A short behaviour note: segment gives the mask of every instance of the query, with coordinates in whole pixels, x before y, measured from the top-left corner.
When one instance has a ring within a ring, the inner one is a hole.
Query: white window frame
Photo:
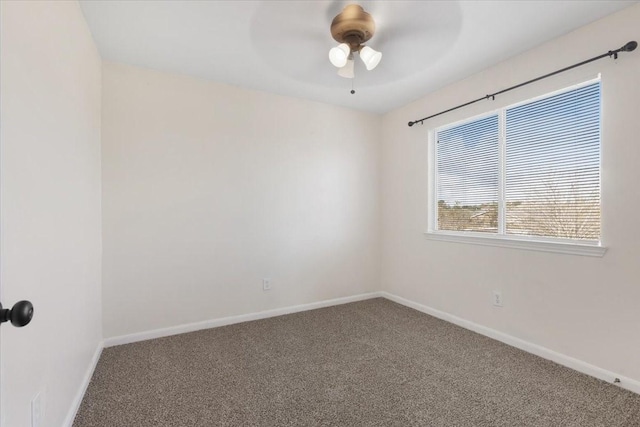
[[[505,191],[506,163],[506,111],[512,108],[580,88],[601,81],[599,74],[596,78],[506,106],[429,130],[428,149],[429,162],[428,171],[430,183],[428,191],[428,228],[424,235],[430,240],[513,248],[558,253],[600,257],[604,256],[607,249],[603,244],[603,231],[601,227],[600,241],[593,242],[551,237],[506,235],[506,214]],[[487,233],[464,231],[449,231],[437,229],[437,154],[436,133],[473,121],[479,120],[497,114],[499,123],[499,165],[500,169],[498,189],[498,233]],[[600,188],[602,192],[602,156],[600,154]],[[600,121],[600,129],[602,130],[602,103],[601,102]],[[602,154],[602,131],[600,138],[600,153]],[[602,213],[602,194],[599,207]]]

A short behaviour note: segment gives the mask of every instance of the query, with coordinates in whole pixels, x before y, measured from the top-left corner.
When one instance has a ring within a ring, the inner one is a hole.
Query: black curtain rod
[[[495,96],[499,95],[518,88],[575,68],[606,57],[612,57],[616,60],[619,52],[630,52],[636,49],[638,44],[636,41],[630,41],[621,48],[611,51],[561,69],[516,85],[485,96],[465,103],[418,120],[408,122],[408,126],[410,127],[418,123],[422,123],[426,120],[455,110],[472,104],[484,100],[490,99],[495,100]]]

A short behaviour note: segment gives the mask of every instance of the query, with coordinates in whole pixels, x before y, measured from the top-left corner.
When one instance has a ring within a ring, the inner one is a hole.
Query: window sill
[[[567,254],[597,257],[603,257],[608,248],[593,244],[583,244],[568,242],[541,241],[518,239],[519,238],[500,236],[480,236],[473,234],[452,234],[444,232],[425,232],[425,237],[430,240],[491,246],[503,247],[528,250]]]

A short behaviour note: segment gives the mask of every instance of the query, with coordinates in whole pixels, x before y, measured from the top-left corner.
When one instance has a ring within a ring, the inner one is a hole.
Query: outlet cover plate
[[[31,427],[41,427],[43,423],[44,409],[44,390],[42,390],[31,400]]]
[[[492,290],[492,301],[493,305],[499,307],[503,307],[503,299],[501,291],[496,290]]]

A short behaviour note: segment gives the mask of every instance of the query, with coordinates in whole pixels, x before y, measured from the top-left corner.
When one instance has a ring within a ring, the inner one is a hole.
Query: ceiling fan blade
[[[329,50],[337,44],[332,38],[329,31],[330,25],[325,22],[324,13],[329,1],[307,2],[292,1],[290,2],[263,2],[252,17],[251,26],[251,40],[260,59],[267,63],[277,70],[298,80],[307,81],[315,81],[319,78],[318,74],[326,73],[335,75],[335,69],[329,61]]]

